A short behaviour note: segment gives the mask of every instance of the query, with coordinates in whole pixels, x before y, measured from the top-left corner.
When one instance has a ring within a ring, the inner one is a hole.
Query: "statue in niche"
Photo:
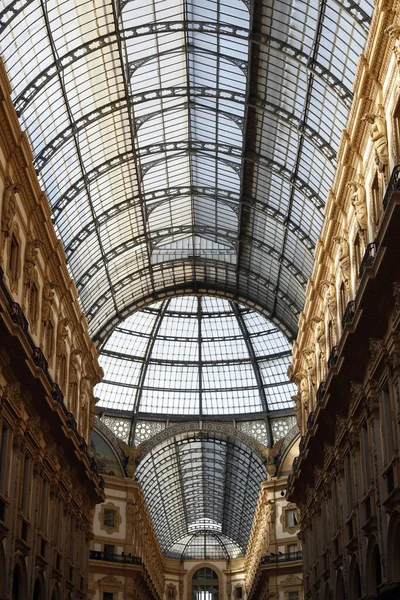
[[[42,308],[41,319],[44,327],[47,327],[50,319],[51,313],[51,309],[53,302],[55,294],[54,288],[58,285],[46,279],[43,289],[42,298]]]
[[[15,194],[21,192],[21,187],[17,184],[13,184],[9,178],[5,183],[5,188],[3,194],[3,203],[2,212],[1,229],[3,233],[3,246],[6,238],[10,237],[12,229],[14,218],[16,214],[16,201]]]
[[[339,265],[342,275],[344,283],[348,293],[350,288],[350,265],[349,246],[347,240],[343,237],[339,236],[335,236],[333,241],[337,241],[339,245],[339,250],[338,255],[339,261]]]
[[[333,337],[333,339],[329,339],[329,343],[334,346],[337,342],[337,310],[336,289],[333,283],[327,280],[323,280],[321,283],[321,291],[324,301],[326,313],[328,317],[328,322],[332,327],[328,327],[328,338]],[[329,335],[330,333],[334,335]]]
[[[353,206],[355,214],[358,227],[365,241],[366,241],[366,231],[368,227],[368,220],[366,198],[366,193],[365,188],[361,181],[357,182],[351,181],[346,185],[351,192],[351,202]]]
[[[265,520],[266,524],[265,531],[265,549],[266,553],[269,550],[271,538],[271,535],[273,531],[275,523],[275,505],[272,500],[268,500],[266,504],[265,515]],[[261,536],[259,540],[261,546],[263,541]]]
[[[314,326],[315,353],[316,375],[316,380],[319,382],[324,381],[326,358],[326,343],[325,326],[323,321],[319,318],[313,318]]]
[[[71,354],[70,358],[69,379],[69,392],[71,413],[72,411],[75,416],[77,416],[78,402],[79,378],[80,366],[78,359],[82,354],[81,350],[77,349],[74,349]]]
[[[56,355],[59,357],[66,357],[67,353],[66,340],[68,336],[68,331],[69,319],[61,317],[58,322],[57,329]]]
[[[302,413],[303,411],[301,399],[300,395],[296,395],[291,397],[292,400],[295,404],[295,414],[296,418],[297,426],[301,435],[302,432]]]
[[[309,377],[305,376],[301,379],[300,384],[300,393],[301,403],[304,410],[308,413],[309,403],[309,395],[308,378]]]
[[[389,164],[388,146],[385,121],[380,114],[368,113],[363,116],[361,120],[369,123],[370,127],[370,136],[374,146],[375,152],[375,159],[379,172],[384,172],[385,168]]]
[[[315,354],[315,350],[306,349],[303,353],[306,361],[307,369],[307,375],[309,396],[309,400],[310,400],[312,404],[315,397],[316,385],[316,377]]]
[[[42,246],[42,241],[35,239],[27,244],[25,252],[24,275],[24,283],[27,292],[37,280],[36,268],[39,248]]]

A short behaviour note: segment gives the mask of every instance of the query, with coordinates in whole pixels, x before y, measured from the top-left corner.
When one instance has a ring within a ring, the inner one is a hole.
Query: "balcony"
[[[142,566],[142,560],[138,557],[130,555],[120,554],[114,554],[106,552],[100,551],[91,550],[89,553],[89,560],[99,560],[116,563],[125,564],[130,564]]]
[[[278,564],[289,562],[302,560],[302,551],[295,552],[289,553],[284,553],[272,554],[261,557],[260,563],[261,565],[266,564],[275,564],[280,563]]]
[[[385,195],[383,199],[383,207],[385,211],[388,203],[391,196],[392,192],[396,191],[400,191],[400,165],[396,165],[393,169]]]
[[[378,248],[377,242],[372,242],[367,245],[359,270],[358,276],[360,280],[364,273],[366,268],[373,265]]]
[[[342,326],[343,330],[344,328],[347,323],[351,323],[354,317],[356,310],[356,305],[354,299],[353,301],[349,301],[345,310],[342,320]]]

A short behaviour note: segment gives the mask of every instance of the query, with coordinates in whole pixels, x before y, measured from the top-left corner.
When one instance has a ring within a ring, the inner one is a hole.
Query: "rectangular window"
[[[298,525],[297,510],[295,509],[290,509],[285,511],[286,528],[287,527],[295,527]]]
[[[31,459],[29,455],[25,455],[23,462],[23,472],[22,479],[23,483],[22,487],[21,506],[21,510],[23,514],[27,517],[29,516],[30,500],[31,494]]]
[[[345,477],[346,485],[347,507],[347,516],[351,515],[353,508],[353,488],[351,468],[351,460],[350,455],[348,452],[345,456]]]
[[[9,264],[9,270],[12,281],[13,280],[17,279],[18,264],[19,250],[19,245],[17,240],[14,234],[11,237],[10,245]]]
[[[114,555],[115,553],[115,549],[114,545],[106,544],[104,544],[104,557],[110,557]]]
[[[287,548],[288,554],[296,554],[298,550],[297,545],[298,544],[289,544]]]
[[[382,437],[383,440],[385,440],[386,461],[385,462],[387,466],[390,463],[393,457],[394,449],[393,428],[393,424],[391,406],[391,401],[389,389],[387,387],[382,390],[382,392],[383,430],[384,435]]]
[[[42,483],[42,495],[40,507],[41,512],[40,517],[40,528],[42,533],[46,536],[47,528],[48,516],[49,484],[47,480],[48,479],[44,479]]]
[[[104,509],[104,526],[115,528],[116,526],[116,511],[111,509]]]
[[[110,592],[104,592],[103,595],[103,600],[114,600],[114,594]]]
[[[236,590],[236,598],[237,598],[241,599],[243,596],[243,591],[242,587],[237,587]]]
[[[368,431],[367,426],[368,425],[364,424],[361,429],[361,442],[362,448],[363,470],[364,488],[364,492],[367,492],[371,485],[371,468],[369,450]]]
[[[293,591],[288,593],[288,600],[299,600],[299,592],[297,591]]]
[[[4,494],[7,492],[7,470],[9,455],[8,457],[9,445],[9,429],[4,425],[3,425],[0,432],[1,437],[0,446],[0,492]]]

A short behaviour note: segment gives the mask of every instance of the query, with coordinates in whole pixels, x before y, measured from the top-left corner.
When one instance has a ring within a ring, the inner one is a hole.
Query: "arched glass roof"
[[[137,479],[141,484],[162,550],[167,556],[190,558],[231,558],[244,555],[251,529],[261,484],[265,477],[265,466],[259,456],[239,440],[216,433],[200,431],[189,433],[181,433],[168,438],[153,448],[141,459],[136,472]]]
[[[235,300],[249,300],[290,337],[294,337],[313,258],[313,250],[321,228],[325,199],[333,178],[338,141],[352,100],[352,83],[359,55],[363,50],[372,11],[371,0],[4,0],[0,14],[0,49],[10,78],[15,106],[32,145],[35,166],[51,206],[54,220],[94,338],[103,341],[113,328],[136,308],[163,298],[166,293],[223,291]]]
[[[286,373],[291,353],[291,346],[276,326],[254,311],[221,298],[186,296],[162,301],[134,314],[117,327],[105,345],[100,356],[100,362],[104,370],[104,380],[95,388],[99,407],[128,412],[134,417],[153,414],[176,416],[254,415],[259,418],[266,417],[275,411],[293,407],[291,399],[296,387],[289,382]]]

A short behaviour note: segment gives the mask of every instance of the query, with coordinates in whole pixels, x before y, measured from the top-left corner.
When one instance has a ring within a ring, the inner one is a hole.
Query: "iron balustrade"
[[[350,301],[349,301],[345,310],[342,320],[342,326],[343,330],[344,328],[347,323],[351,323],[354,317],[356,309],[356,304],[354,300]]]
[[[384,211],[386,208],[392,193],[395,191],[400,191],[400,165],[396,165],[393,169],[383,200],[383,205]]]
[[[336,365],[338,358],[337,349],[337,345],[336,345],[332,347],[327,364],[329,369],[330,368]]]
[[[368,244],[365,251],[364,256],[360,265],[358,277],[361,278],[364,273],[366,268],[372,266],[374,262],[376,254],[378,247],[377,242],[374,241]]]
[[[132,564],[142,566],[142,561],[140,557],[130,555],[120,554],[116,554],[100,551],[90,550],[89,555],[89,559],[96,560],[100,560],[112,562],[117,563],[128,564]]]
[[[295,552],[289,553],[269,554],[271,555],[262,556],[260,562],[262,564],[269,564],[274,563],[272,564],[294,561],[302,560],[302,551],[297,551]]]

